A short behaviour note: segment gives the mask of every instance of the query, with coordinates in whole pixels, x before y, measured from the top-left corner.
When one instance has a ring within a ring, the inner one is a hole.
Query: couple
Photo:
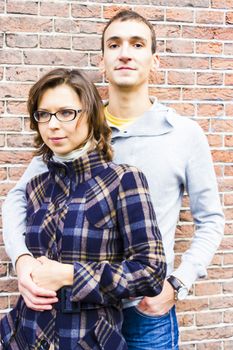
[[[54,114],[60,109],[41,105],[43,101],[49,102],[49,91],[53,101],[56,88],[47,86],[38,98],[38,105],[34,105],[32,125],[38,133],[37,142],[40,153],[47,162],[47,167],[40,157],[34,158],[21,180],[10,193],[4,205],[4,239],[7,251],[16,267],[19,283],[19,288],[28,318],[37,316],[42,326],[56,323],[55,349],[59,349],[57,329],[63,329],[61,340],[80,338],[100,315],[102,325],[97,329],[105,341],[112,334],[122,350],[126,345],[118,332],[110,332],[110,322],[115,330],[120,330],[122,321],[120,299],[127,298],[123,303],[124,320],[122,330],[129,350],[178,349],[178,330],[175,308],[176,301],[185,298],[192,284],[197,278],[206,276],[206,269],[220,242],[223,232],[224,220],[218,195],[215,176],[207,141],[198,125],[191,120],[177,116],[174,111],[157,103],[155,99],[149,97],[148,82],[150,73],[156,73],[158,58],[155,53],[155,35],[152,25],[144,18],[132,11],[122,11],[110,20],[104,29],[102,44],[103,56],[101,67],[109,82],[109,100],[104,107],[104,113],[112,132],[112,141],[114,152],[114,163],[123,163],[135,165],[144,172],[147,177],[159,228],[162,235],[167,264],[167,277],[160,292],[161,281],[164,276],[164,264],[159,232],[156,226],[144,176],[134,168],[114,165],[110,162],[112,149],[108,144],[109,129],[101,117],[98,125],[86,123],[80,135],[79,125],[85,122],[85,115],[90,101],[76,101],[74,111]],[[184,190],[189,193],[191,210],[196,227],[191,247],[184,253],[179,267],[174,271],[174,235]],[[49,124],[55,129],[69,126],[68,121],[77,123],[77,136],[69,139],[72,147],[58,151],[61,141],[49,138]],[[76,307],[80,299],[87,303],[103,306],[91,311],[93,319],[85,317],[81,323],[78,314],[63,313],[61,319],[53,317],[65,299],[64,308]],[[105,229],[108,233],[116,226],[124,231],[124,236],[103,240]],[[82,192],[89,197],[84,206],[82,193],[76,193],[76,184],[87,181],[92,184]],[[84,238],[85,247],[81,247],[79,232],[82,225],[89,235]],[[69,225],[77,227],[75,240],[69,233]],[[98,182],[94,176],[104,167],[106,174],[103,179],[98,175]],[[61,237],[62,231],[67,232],[67,248]],[[93,241],[97,229],[102,235],[100,241]],[[73,184],[74,170],[82,171],[80,177],[76,176]],[[49,247],[50,256],[45,257],[43,247]],[[37,237],[39,228],[45,232],[44,237]],[[25,322],[28,332],[32,331],[31,322]],[[71,293],[72,288],[60,288],[65,285],[73,285],[75,293]],[[92,260],[84,266],[79,262],[85,259]],[[105,311],[103,303],[114,304]],[[94,349],[94,345],[83,345],[84,349]],[[140,295],[148,295],[142,299],[129,298]],[[51,187],[51,177],[59,190]],[[135,230],[141,233],[134,242]],[[74,214],[78,205],[81,216]],[[110,210],[113,204],[117,206],[118,213],[114,209]],[[114,203],[116,192],[121,194]],[[103,218],[106,208],[111,211]],[[84,210],[87,222],[81,217]],[[44,320],[43,314],[48,315],[48,322]],[[118,251],[124,249],[124,258]],[[57,106],[64,101],[59,97]],[[105,155],[102,159],[98,156],[99,152]],[[116,175],[108,177],[108,171]],[[107,343],[101,347],[108,350]],[[63,90],[58,95],[66,96]],[[67,317],[68,328],[63,317]],[[16,211],[18,217],[12,220]],[[43,313],[33,311],[48,310]],[[75,163],[74,169],[68,166]],[[75,317],[78,323],[73,326]],[[72,97],[80,99],[79,94]],[[71,107],[63,104],[59,107]],[[95,109],[95,118],[99,110]],[[50,283],[56,284],[50,289]],[[60,260],[65,266],[60,267]],[[86,341],[93,341],[94,336]],[[28,220],[26,225],[26,210]]]

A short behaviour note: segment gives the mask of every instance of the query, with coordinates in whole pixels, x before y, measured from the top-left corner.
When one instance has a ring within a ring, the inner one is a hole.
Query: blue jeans
[[[175,309],[174,307],[166,314],[162,316],[153,316],[147,315],[140,311],[134,306],[124,309],[124,321],[122,331],[127,343],[129,350],[178,350],[178,336],[179,338],[178,326]]]

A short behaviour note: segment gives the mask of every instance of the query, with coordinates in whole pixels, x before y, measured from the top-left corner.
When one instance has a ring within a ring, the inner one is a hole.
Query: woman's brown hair
[[[44,161],[48,161],[52,155],[52,151],[45,145],[39,132],[37,121],[34,119],[33,114],[38,108],[39,101],[46,90],[64,84],[68,85],[76,92],[80,99],[82,104],[82,111],[80,118],[84,112],[87,117],[89,129],[89,133],[87,138],[84,142],[83,145],[89,140],[96,144],[96,149],[104,154],[106,160],[112,160],[113,152],[110,144],[111,136],[111,130],[107,124],[104,114],[102,102],[96,87],[85,75],[84,73],[76,69],[71,70],[62,68],[58,68],[51,71],[45,75],[30,88],[27,106],[30,117],[30,125],[31,129],[37,132],[35,137],[36,155],[42,155]]]

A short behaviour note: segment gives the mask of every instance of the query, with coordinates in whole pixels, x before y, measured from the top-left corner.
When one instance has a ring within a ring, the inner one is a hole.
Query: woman
[[[78,70],[55,69],[43,77],[30,89],[28,107],[32,129],[36,131],[37,154],[42,156],[48,167],[48,171],[33,178],[27,185],[27,199],[28,203],[26,241],[28,248],[41,264],[32,273],[33,280],[40,286],[57,291],[58,301],[50,311],[39,312],[28,308],[20,296],[17,306],[1,322],[2,347],[6,349],[48,349],[52,346],[56,349],[105,349],[128,349],[121,334],[122,316],[121,299],[131,297],[159,295],[165,277],[166,267],[162,244],[149,194],[146,180],[143,174],[132,166],[112,164],[112,150],[109,144],[111,133],[104,118],[101,100],[94,85]]]

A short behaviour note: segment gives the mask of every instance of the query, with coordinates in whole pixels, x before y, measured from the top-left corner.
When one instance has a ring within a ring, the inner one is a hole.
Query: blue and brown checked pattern
[[[50,311],[36,312],[27,308],[24,303],[21,309],[20,326],[31,349],[48,349],[50,343],[54,343],[55,349],[123,350],[128,348],[121,334],[122,316],[121,299],[140,296],[153,296],[160,293],[166,272],[165,258],[160,233],[157,226],[154,212],[149,195],[147,182],[143,174],[134,167],[106,162],[103,156],[93,151],[73,162],[62,164],[50,160],[48,164],[49,171],[32,179],[27,187],[27,198],[28,204],[26,242],[28,247],[35,257],[43,255],[63,263],[74,264],[74,281],[73,286],[65,288],[65,303],[82,309],[72,313],[66,312],[60,308],[61,301]]]

